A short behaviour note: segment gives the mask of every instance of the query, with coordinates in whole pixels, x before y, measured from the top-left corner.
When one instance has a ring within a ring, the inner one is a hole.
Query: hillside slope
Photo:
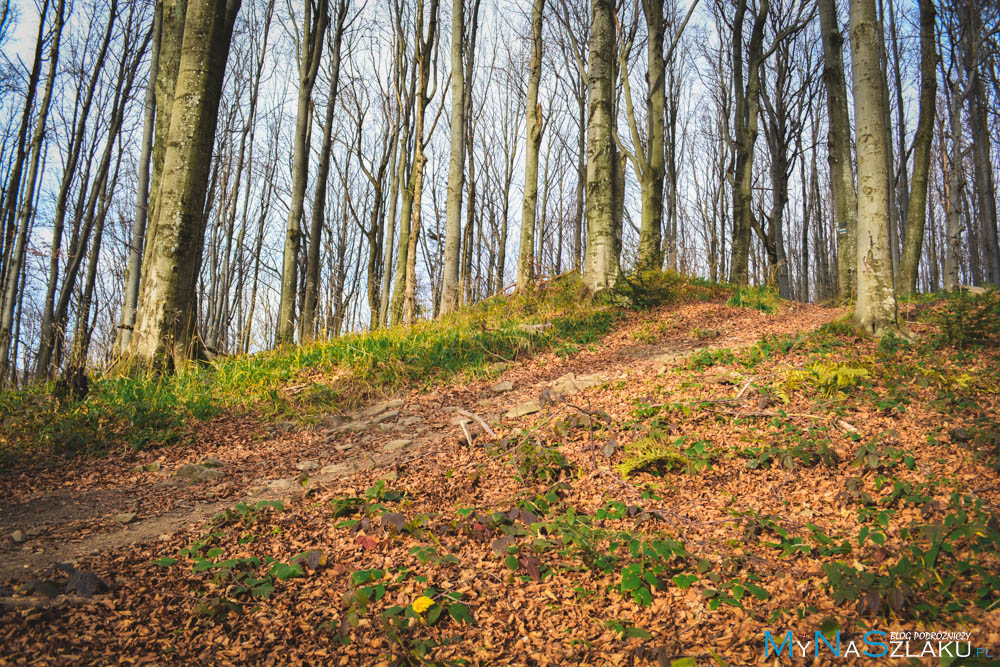
[[[914,345],[893,338],[879,345],[838,322],[845,310],[783,303],[775,314],[724,304],[726,296],[623,315],[603,337],[551,348],[509,365],[397,391],[391,400],[295,420],[263,421],[240,411],[199,426],[191,443],[124,456],[90,459],[4,477],[3,534],[20,531],[27,542],[3,547],[2,656],[46,661],[96,663],[130,659],[177,663],[410,663],[755,664],[763,661],[765,628],[780,640],[784,632],[842,631],[844,643],[867,630],[971,630],[973,646],[1000,647],[1000,550],[997,399],[1000,373],[994,330],[975,340],[957,337],[982,309],[996,308],[995,295],[970,304],[954,300],[913,308]],[[180,485],[173,474],[184,463],[214,464],[221,477]]]

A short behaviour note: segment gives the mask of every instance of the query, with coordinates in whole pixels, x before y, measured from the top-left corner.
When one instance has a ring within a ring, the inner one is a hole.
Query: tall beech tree
[[[234,22],[240,6],[240,0],[188,0],[183,23],[163,35],[163,41],[180,42],[180,56],[169,114],[171,118],[157,200],[155,225],[148,241],[149,250],[143,269],[135,331],[130,341],[125,368],[149,368],[159,371],[170,371],[203,354],[196,330],[195,289],[205,230],[204,210],[206,189],[217,122],[217,114]]]
[[[860,328],[878,336],[898,329],[896,296],[894,290],[889,228],[889,189],[886,174],[889,169],[885,122],[887,101],[883,81],[886,74],[880,65],[879,22],[875,0],[850,0],[850,36],[858,170],[858,294],[854,316]]]

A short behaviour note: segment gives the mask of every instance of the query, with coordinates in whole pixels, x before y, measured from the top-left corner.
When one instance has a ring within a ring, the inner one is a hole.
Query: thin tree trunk
[[[115,348],[118,354],[124,353],[127,348],[135,323],[141,264],[148,216],[150,165],[154,134],[156,101],[155,88],[160,47],[163,7],[162,2],[155,2],[152,32],[152,45],[149,76],[144,100],[143,133],[139,158],[135,213],[129,247],[129,252],[125,280],[125,298],[121,314]]]
[[[284,245],[281,290],[276,345],[290,343],[294,340],[296,295],[298,284],[298,269],[301,244],[301,220],[303,213],[305,192],[308,181],[309,153],[309,138],[312,92],[319,66],[329,18],[327,0],[306,0],[304,7],[303,29],[298,53],[299,85],[295,133],[293,146],[292,189]]]
[[[456,310],[460,301],[459,274],[460,249],[462,232],[461,215],[464,181],[465,158],[466,104],[465,76],[463,72],[464,18],[465,0],[452,0],[451,52],[451,78],[450,155],[447,188],[446,220],[443,277],[440,314],[447,315]]]
[[[15,304],[18,300],[18,291],[30,223],[34,215],[33,203],[47,121],[57,69],[64,19],[65,0],[59,0],[56,10],[49,56],[49,66],[44,90],[33,136],[28,148],[30,157],[27,169],[27,177],[18,218],[18,227],[12,250],[5,267],[5,280],[0,317],[0,387],[6,382],[11,361],[10,350],[14,327]]]
[[[526,130],[525,177],[517,281],[517,290],[521,292],[531,289],[534,283],[534,263],[535,224],[538,189],[537,181],[539,156],[542,134],[541,108],[537,101],[541,75],[542,59],[542,28],[545,0],[533,0],[531,19],[532,43],[525,112]]]
[[[325,215],[327,186],[332,148],[332,134],[340,74],[342,41],[348,8],[347,1],[341,0],[337,8],[336,22],[331,53],[331,70],[327,104],[324,121],[323,139],[315,186],[315,192],[309,234],[305,275],[305,289],[299,333],[300,341],[307,342],[312,341],[316,328],[316,309],[319,291],[321,232]]]
[[[912,189],[909,193],[902,258],[898,283],[900,296],[907,297],[916,292],[918,266],[922,255],[924,231],[927,213],[927,193],[936,106],[936,72],[937,62],[935,28],[936,11],[932,0],[920,0],[921,81],[918,122],[913,148],[913,166]]]
[[[824,58],[823,80],[826,88],[829,123],[828,154],[833,205],[832,210],[834,217],[838,243],[838,292],[841,297],[853,298],[856,291],[857,243],[857,200],[851,156],[851,137],[842,54],[843,39],[837,18],[835,0],[818,0]]]

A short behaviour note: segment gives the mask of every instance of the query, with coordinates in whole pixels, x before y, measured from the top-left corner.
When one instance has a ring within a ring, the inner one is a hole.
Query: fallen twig
[[[476,414],[461,408],[458,408],[457,413],[461,415],[475,420],[480,426],[491,438],[496,439],[497,435],[485,420]]]

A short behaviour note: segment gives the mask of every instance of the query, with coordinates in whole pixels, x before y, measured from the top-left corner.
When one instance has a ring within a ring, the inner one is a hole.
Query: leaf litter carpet
[[[955,491],[976,496],[994,512],[1000,501],[996,472],[978,456],[928,432],[948,433],[949,424],[920,400],[893,411],[835,389],[818,397],[782,381],[811,360],[808,346],[791,340],[845,315],[845,310],[789,303],[774,315],[712,303],[695,303],[626,315],[611,335],[565,356],[548,352],[506,368],[499,377],[411,392],[352,415],[305,426],[228,416],[198,427],[195,442],[134,457],[114,456],[3,477],[0,664],[449,664],[763,664],[763,630],[811,632],[832,619],[841,628],[908,629],[917,625],[889,607],[898,600],[860,590],[857,601],[837,600],[821,567],[836,559],[887,563],[905,548],[904,519],[941,509]],[[899,480],[926,489],[926,502],[894,510],[891,528],[845,555],[814,536],[857,543],[859,494],[877,494],[886,471],[856,465],[857,444],[888,435],[915,460],[894,473]],[[976,644],[1000,648],[1000,611],[995,604],[945,628],[971,630]],[[208,482],[179,483],[172,472],[187,462],[212,462],[224,475]],[[804,432],[824,441],[819,454],[784,448],[767,458],[768,447]],[[673,452],[626,476],[618,466],[665,441]],[[874,355],[875,344],[857,338],[834,352],[846,362]],[[768,350],[751,365],[737,363],[751,350]]]

